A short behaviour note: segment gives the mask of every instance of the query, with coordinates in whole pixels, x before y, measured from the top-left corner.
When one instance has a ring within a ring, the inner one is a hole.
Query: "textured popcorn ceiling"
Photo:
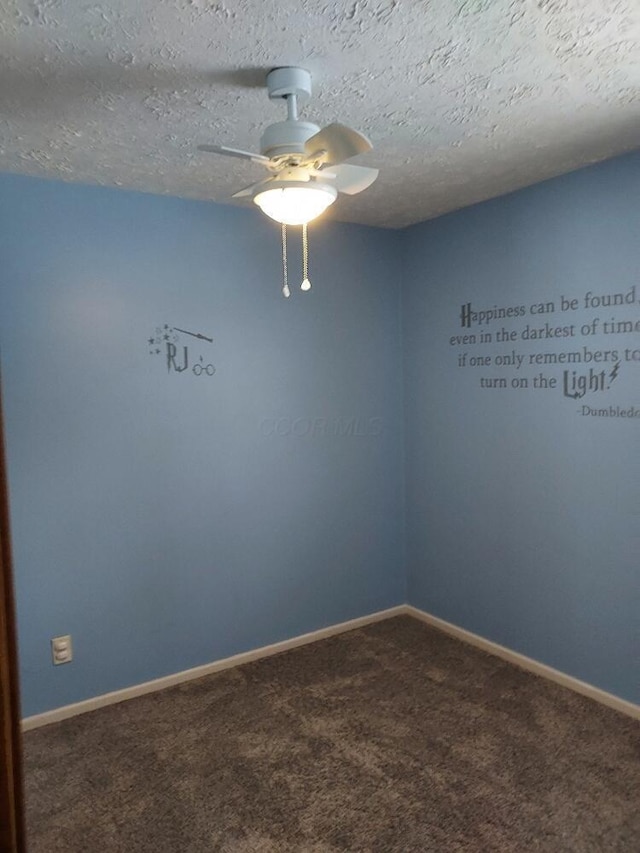
[[[314,74],[314,95],[301,114],[321,125],[340,119],[371,136],[375,150],[356,162],[380,167],[379,181],[358,197],[341,197],[330,211],[338,219],[391,227],[407,225],[640,146],[640,2],[633,0],[379,0],[268,2],[263,0],[5,0],[0,6],[0,170],[226,202],[232,192],[264,175],[259,165],[196,152],[197,143],[213,142],[257,150],[263,127],[285,117],[282,105],[269,101],[262,83],[268,68],[297,63]]]

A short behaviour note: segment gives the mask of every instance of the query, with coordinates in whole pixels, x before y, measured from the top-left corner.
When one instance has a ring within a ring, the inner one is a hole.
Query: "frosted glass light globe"
[[[293,186],[268,189],[259,193],[254,197],[254,201],[266,215],[278,222],[288,225],[303,225],[318,217],[329,206],[334,202],[337,196],[337,191],[333,187],[326,185],[316,186]]]

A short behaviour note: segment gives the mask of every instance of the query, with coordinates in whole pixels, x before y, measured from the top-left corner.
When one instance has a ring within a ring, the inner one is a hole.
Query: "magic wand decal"
[[[199,339],[207,341],[211,343],[213,342],[213,338],[208,337],[200,333],[194,333],[177,327],[173,327],[175,331],[192,336]]]

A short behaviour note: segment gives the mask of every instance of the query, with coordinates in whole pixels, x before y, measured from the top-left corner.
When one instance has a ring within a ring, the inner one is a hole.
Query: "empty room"
[[[640,9],[634,0],[361,0],[347,3],[186,0],[11,0],[0,9],[0,547],[1,853],[636,853],[640,843]]]

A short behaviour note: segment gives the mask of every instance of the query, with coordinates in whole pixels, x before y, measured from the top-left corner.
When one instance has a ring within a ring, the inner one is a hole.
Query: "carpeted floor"
[[[296,650],[28,733],[25,739],[29,853],[239,853],[436,852],[636,853],[640,848],[640,724],[457,641],[409,617],[399,617]]]

